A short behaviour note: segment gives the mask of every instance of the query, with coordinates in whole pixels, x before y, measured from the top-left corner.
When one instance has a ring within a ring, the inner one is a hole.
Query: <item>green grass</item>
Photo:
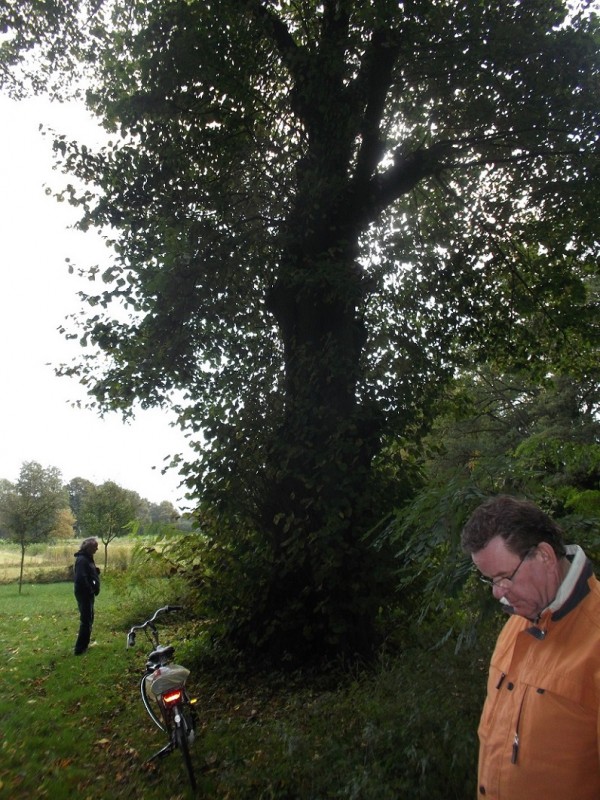
[[[161,745],[160,732],[146,722],[143,707],[137,705],[137,676],[143,665],[143,651],[125,651],[125,629],[114,627],[114,620],[121,616],[119,601],[106,586],[97,601],[97,620],[93,634],[98,643],[82,657],[75,657],[72,652],[79,622],[71,583],[44,585],[25,585],[20,596],[16,585],[0,586],[0,646],[7,659],[0,682],[0,796],[16,800],[20,798],[105,798],[112,797],[151,798],[184,796],[183,792],[165,790],[153,772],[145,772],[141,766],[143,760]],[[179,764],[172,755],[171,762],[161,764],[167,786],[177,785]]]
[[[474,662],[471,654],[457,659],[450,650],[414,649],[365,671],[317,676],[241,676],[230,670],[228,679],[216,669],[192,667],[197,648],[193,640],[182,641],[186,628],[170,628],[164,639],[178,645],[179,660],[193,668],[189,689],[199,697],[200,735],[192,750],[200,784],[200,797],[221,800],[324,800],[331,797],[358,800],[467,800],[475,795],[476,726],[482,694],[486,657]],[[159,604],[117,592],[119,583],[107,578],[97,603],[93,637],[99,643],[80,658],[72,655],[78,620],[71,584],[25,585],[19,597],[16,585],[0,586],[0,648],[6,659],[0,680],[0,800],[50,798],[174,800],[189,797],[181,758],[177,752],[150,769],[143,762],[164,743],[162,735],[147,718],[136,690],[146,650],[141,637],[135,650],[125,650],[125,634],[131,622],[139,621]],[[174,584],[163,582],[161,603],[178,599],[167,595]]]

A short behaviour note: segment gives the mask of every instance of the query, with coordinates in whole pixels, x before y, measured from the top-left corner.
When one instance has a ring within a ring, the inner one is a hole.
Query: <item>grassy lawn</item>
[[[184,793],[176,790],[179,781],[180,765],[174,756],[160,764],[159,770],[146,771],[141,766],[144,759],[161,745],[161,734],[145,717],[141,704],[137,704],[137,677],[144,663],[144,648],[127,651],[125,647],[125,628],[114,626],[114,620],[123,616],[118,600],[106,586],[97,601],[97,618],[93,635],[97,642],[83,657],[75,657],[72,652],[78,625],[78,617],[71,584],[24,585],[21,596],[15,584],[0,586],[0,646],[7,659],[0,682],[0,798],[95,798],[128,797],[134,798],[185,797]]]
[[[301,675],[242,676],[193,666],[196,646],[182,627],[170,627],[161,641],[175,643],[180,661],[193,669],[189,689],[199,699],[200,733],[192,754],[200,782],[199,797],[218,800],[322,800],[326,798],[352,798],[356,800],[468,800],[475,795],[476,726],[482,697],[485,656],[476,665],[471,654],[453,662],[452,650],[412,650],[368,670],[307,678]],[[24,585],[21,596],[15,584],[0,586],[0,645],[7,660],[0,679],[0,800],[64,799],[105,800],[115,798],[175,800],[189,797],[179,752],[150,768],[143,762],[164,744],[162,733],[150,722],[141,704],[137,687],[147,648],[141,635],[134,651],[125,649],[126,630],[161,604],[178,600],[168,595],[172,583],[165,581],[160,602],[134,600],[120,593],[107,576],[97,603],[93,637],[98,643],[80,658],[71,654],[79,622],[71,583]]]

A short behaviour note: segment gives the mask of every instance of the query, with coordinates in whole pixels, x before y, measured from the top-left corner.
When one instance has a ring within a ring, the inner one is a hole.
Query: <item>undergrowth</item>
[[[487,652],[475,657],[472,650],[455,654],[451,643],[432,649],[430,636],[405,650],[381,656],[377,663],[350,670],[334,667],[326,673],[250,675],[229,669],[226,676],[198,655],[198,627],[183,619],[162,630],[162,640],[177,645],[177,659],[193,669],[189,689],[197,697],[201,732],[192,752],[200,783],[199,797],[223,800],[319,800],[327,798],[353,798],[357,800],[466,800],[475,794],[476,728],[483,692]],[[61,800],[75,796],[86,799],[174,800],[189,797],[178,752],[150,768],[143,762],[163,744],[162,735],[149,721],[139,701],[137,686],[145,655],[141,636],[135,650],[125,650],[125,636],[130,623],[142,621],[159,604],[175,601],[176,582],[163,581],[160,603],[156,586],[153,599],[124,595],[108,576],[98,599],[94,637],[98,643],[81,658],[71,654],[78,624],[71,584],[27,585],[19,597],[16,586],[0,586],[0,645],[6,659],[0,696],[0,798]]]

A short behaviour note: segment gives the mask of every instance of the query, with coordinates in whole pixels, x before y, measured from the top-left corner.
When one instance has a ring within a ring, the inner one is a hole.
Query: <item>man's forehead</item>
[[[493,567],[499,570],[503,569],[504,565],[510,566],[516,557],[515,553],[508,549],[506,542],[501,536],[496,536],[481,550],[473,554],[472,558],[475,564],[479,567],[482,565],[488,568]]]

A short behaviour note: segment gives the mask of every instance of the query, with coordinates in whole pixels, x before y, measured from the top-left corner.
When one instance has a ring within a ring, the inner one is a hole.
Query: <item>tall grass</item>
[[[192,751],[200,782],[200,797],[224,800],[319,800],[327,798],[352,798],[356,800],[466,800],[475,794],[476,723],[482,697],[485,656],[474,663],[472,655],[454,656],[451,649],[432,651],[424,647],[405,652],[362,671],[321,676],[239,676],[194,668],[189,689],[199,697],[200,735]],[[163,744],[162,735],[149,721],[139,701],[137,686],[145,655],[141,640],[136,650],[125,650],[125,634],[131,623],[140,621],[161,602],[175,602],[176,582],[153,583],[154,599],[146,599],[139,590],[132,598],[123,579],[107,576],[99,599],[93,636],[99,643],[80,658],[72,654],[78,623],[71,584],[25,585],[19,597],[16,585],[0,586],[0,647],[6,661],[0,673],[0,797],[15,800],[46,798],[177,800],[188,797],[183,767],[177,752],[151,769],[143,764]],[[178,658],[189,667],[198,653],[197,640],[186,636],[187,626],[168,628],[164,639],[178,645]]]
[[[70,580],[72,567],[74,562],[74,554],[79,548],[80,540],[63,540],[55,542],[30,544],[26,549],[24,563],[24,581],[29,582],[37,582],[63,580]],[[0,584],[12,582],[19,578],[21,560],[21,549],[19,545],[0,540]],[[108,571],[122,571],[129,566],[134,548],[139,541],[133,537],[124,537],[112,541],[108,547]],[[96,561],[100,567],[104,567],[104,547],[101,542]]]

